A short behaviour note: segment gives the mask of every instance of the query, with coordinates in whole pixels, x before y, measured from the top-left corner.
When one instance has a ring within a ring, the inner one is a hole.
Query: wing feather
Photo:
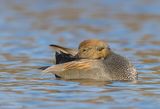
[[[60,52],[67,54],[70,54],[74,56],[79,52],[75,49],[67,48],[57,45],[51,44],[50,47],[52,47],[55,51]]]
[[[48,69],[43,70],[43,72],[48,73],[58,74],[64,72],[68,72],[72,70],[89,70],[93,68],[94,61],[89,60],[85,59],[84,60],[78,61],[73,61],[62,64],[54,65],[50,67],[46,68]]]

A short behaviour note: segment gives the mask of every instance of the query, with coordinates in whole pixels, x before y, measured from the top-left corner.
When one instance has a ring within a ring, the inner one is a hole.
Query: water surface
[[[0,68],[0,108],[3,109],[73,109],[118,109],[155,109],[160,107],[160,35],[160,16],[159,12],[160,8],[160,1],[156,0],[137,0],[131,1],[121,0],[119,1],[113,0],[47,0],[1,0],[0,7]],[[139,74],[139,80],[135,82],[122,82],[118,81],[112,82],[105,82],[89,81],[85,80],[81,81],[72,81],[56,80],[52,74],[43,75],[40,70],[36,70],[40,66],[44,66],[54,64],[53,51],[47,46],[52,43],[74,48],[78,46],[78,43],[85,39],[89,39],[90,38],[97,38],[107,40],[114,51],[129,58],[138,70]]]

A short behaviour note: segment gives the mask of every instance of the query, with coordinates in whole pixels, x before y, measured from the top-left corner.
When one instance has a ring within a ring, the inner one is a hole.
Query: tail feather
[[[67,54],[69,54],[75,56],[76,55],[78,51],[74,49],[62,47],[62,46],[51,44],[50,47],[52,47],[55,51],[60,53],[61,52]]]

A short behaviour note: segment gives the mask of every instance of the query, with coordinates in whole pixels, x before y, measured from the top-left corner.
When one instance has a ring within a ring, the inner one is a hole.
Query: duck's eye
[[[84,52],[88,50],[84,49],[82,51]]]
[[[99,51],[101,51],[105,48],[103,47],[98,47],[96,49]]]
[[[83,52],[91,50],[93,48],[85,48],[81,50],[83,51]]]

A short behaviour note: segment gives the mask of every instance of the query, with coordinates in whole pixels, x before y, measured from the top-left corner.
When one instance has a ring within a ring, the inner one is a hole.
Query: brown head
[[[96,39],[89,39],[91,40],[86,40],[80,43],[79,47],[78,56],[79,58],[88,59],[103,59],[107,57],[111,52],[111,51],[107,43],[104,41]]]

